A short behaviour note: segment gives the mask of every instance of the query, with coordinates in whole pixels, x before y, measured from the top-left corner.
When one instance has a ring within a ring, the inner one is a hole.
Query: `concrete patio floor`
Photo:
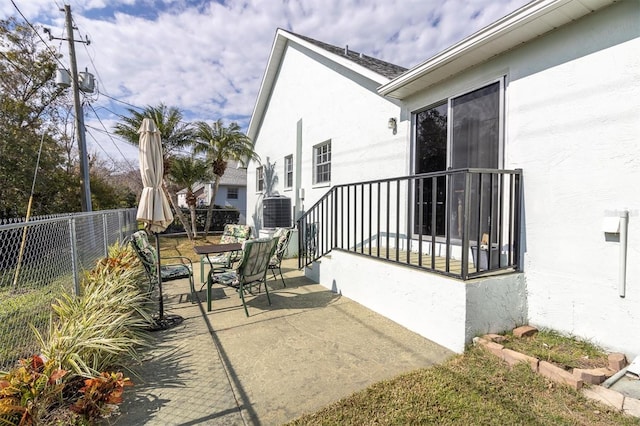
[[[268,282],[272,304],[268,305],[264,291],[255,297],[247,297],[250,317],[246,318],[237,291],[215,286],[212,311],[206,313],[206,292],[198,292],[199,302],[192,303],[187,279],[165,283],[165,313],[181,316],[185,320],[181,324],[168,330],[153,332],[154,347],[144,353],[145,360],[131,376],[135,386],[126,390],[120,416],[111,422],[120,425],[279,425],[321,408],[381,380],[388,379],[405,372],[442,362],[453,353],[346,298],[306,279],[297,268],[296,259],[284,261],[283,270],[287,287],[271,277]],[[198,269],[196,275],[196,290],[200,289]]]

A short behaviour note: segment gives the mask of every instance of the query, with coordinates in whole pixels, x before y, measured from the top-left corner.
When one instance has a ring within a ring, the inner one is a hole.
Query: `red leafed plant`
[[[68,373],[64,370],[60,369],[55,362],[46,360],[37,354],[29,358],[20,360],[19,365],[10,371],[0,375],[0,424],[13,424],[26,425],[38,423],[41,417],[46,414],[49,409],[60,401],[64,384],[61,379]]]
[[[81,414],[88,418],[95,418],[106,417],[112,413],[123,400],[122,396],[125,386],[132,386],[133,384],[129,378],[125,378],[121,372],[113,373],[104,372],[99,376],[84,380],[84,386],[78,390],[83,394],[71,407],[74,412]]]

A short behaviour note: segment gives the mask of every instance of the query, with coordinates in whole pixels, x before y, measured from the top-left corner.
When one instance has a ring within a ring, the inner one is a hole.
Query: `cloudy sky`
[[[98,92],[89,97],[85,120],[89,150],[108,160],[138,162],[135,148],[102,130],[104,126],[110,132],[128,104],[139,107],[163,103],[183,109],[186,121],[221,119],[226,122],[237,121],[246,131],[277,28],[281,28],[338,46],[348,45],[350,49],[409,68],[421,62],[525,4],[528,0],[192,0],[67,0],[3,0],[0,4],[0,17],[24,15],[31,23],[49,27],[54,37],[66,37],[63,6],[69,3],[77,30],[74,37],[91,39],[91,45],[76,44],[78,69],[86,68],[96,76]],[[63,63],[68,63],[68,44],[59,40],[50,40],[43,34],[48,43],[64,55]]]

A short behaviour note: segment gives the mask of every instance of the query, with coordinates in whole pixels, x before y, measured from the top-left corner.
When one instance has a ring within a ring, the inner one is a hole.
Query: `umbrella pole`
[[[159,320],[162,321],[164,317],[163,306],[162,278],[161,273],[160,251],[159,234],[155,232],[155,239],[157,258],[157,275],[158,279],[159,299]]]

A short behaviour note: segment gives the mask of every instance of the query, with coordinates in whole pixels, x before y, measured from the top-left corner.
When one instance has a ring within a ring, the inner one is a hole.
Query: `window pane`
[[[499,101],[500,83],[495,83],[453,99],[452,100],[452,168],[498,168],[499,129]]]
[[[264,190],[264,182],[263,167],[258,167],[256,170],[256,188],[258,192],[260,192]]]
[[[293,185],[293,158],[292,156],[289,156],[285,157],[285,187],[290,189]]]
[[[417,174],[438,171],[446,170],[447,127],[447,105],[446,101],[444,103],[416,114],[416,157],[415,170]]]
[[[499,164],[500,120],[500,83],[497,82],[451,100],[452,140],[452,168],[486,168],[497,169]],[[491,240],[496,242],[497,216],[492,218],[491,211],[497,211],[497,181],[492,180],[490,175],[472,175],[471,188],[464,188],[464,176],[454,177],[452,181],[453,191],[461,197],[468,192],[470,204],[469,209],[473,218],[469,224],[469,234],[464,237],[470,241],[478,242],[482,239],[482,235],[491,233]],[[462,225],[459,218],[451,227],[453,236],[462,236]],[[462,199],[458,199],[457,205],[463,206]]]
[[[415,125],[416,142],[415,157],[415,170],[416,174],[440,171],[446,170],[447,148],[447,113],[448,105],[446,100],[440,104],[416,114]],[[445,232],[446,187],[444,177],[437,178],[435,199],[436,207],[436,228],[434,233],[432,229],[432,215],[434,198],[433,189],[433,178],[422,179],[422,194],[420,194],[420,181],[416,181],[415,192],[415,201],[414,232],[418,234],[443,236]],[[422,207],[422,217],[419,216]],[[422,204],[419,202],[422,195]]]
[[[321,183],[330,182],[331,160],[331,146],[330,142],[325,144],[315,147],[315,153],[314,157],[315,161],[315,183]]]

